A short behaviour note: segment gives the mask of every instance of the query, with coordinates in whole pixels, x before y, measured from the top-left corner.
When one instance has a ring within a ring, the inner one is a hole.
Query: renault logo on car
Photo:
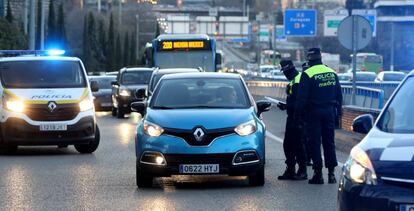
[[[54,102],[49,102],[48,104],[48,108],[50,112],[54,112],[57,107],[57,104]]]
[[[200,142],[202,141],[205,134],[203,130],[201,129],[203,128],[197,128],[194,132],[193,134],[196,140],[196,141]]]

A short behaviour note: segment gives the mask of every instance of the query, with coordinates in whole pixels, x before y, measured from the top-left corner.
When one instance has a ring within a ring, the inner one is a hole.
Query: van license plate
[[[414,209],[414,204],[402,204],[404,205],[400,205],[400,211],[413,211]]]
[[[179,165],[179,172],[183,174],[208,174],[219,173],[219,164],[181,164],[183,165]]]
[[[67,125],[63,124],[43,124],[41,125],[40,126],[40,131],[66,131],[67,129]]]

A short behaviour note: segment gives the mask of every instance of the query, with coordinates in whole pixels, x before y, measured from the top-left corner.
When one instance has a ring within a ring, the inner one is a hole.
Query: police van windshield
[[[414,112],[412,112],[412,108],[414,108],[414,101],[412,97],[414,94],[414,78],[410,77],[401,87],[393,99],[380,118],[377,125],[379,129],[385,132],[394,133],[414,133]]]
[[[78,61],[69,61],[47,60],[40,60],[36,61],[22,61],[4,62],[0,62],[0,73],[2,84],[5,88],[69,88],[86,87],[86,83],[85,76]]]

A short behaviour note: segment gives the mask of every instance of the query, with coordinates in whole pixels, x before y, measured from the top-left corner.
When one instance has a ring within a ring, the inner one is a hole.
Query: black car
[[[150,81],[148,85],[148,95],[152,95],[152,93],[162,76],[169,74],[180,73],[202,72],[204,72],[201,68],[197,69],[198,68],[168,68],[166,69],[158,69],[154,70],[151,76]]]
[[[112,88],[111,83],[116,80],[116,76],[109,75],[111,76],[90,76],[88,77],[89,81],[95,81],[97,82],[99,86],[99,90],[97,92],[93,92],[94,99],[94,103],[96,111],[107,111],[111,110],[112,106]]]
[[[112,115],[120,118],[124,118],[125,114],[131,113],[130,104],[139,100],[135,96],[135,90],[143,88],[147,88],[152,74],[153,70],[152,68],[124,68],[119,71],[115,82],[112,83],[112,104],[113,102],[112,111]]]
[[[383,210],[410,211],[414,210],[414,112],[412,112],[414,105],[414,71],[405,78],[379,116],[375,124],[371,115],[363,115],[354,120],[353,126],[354,132],[364,133],[368,133],[364,139],[352,149],[350,156],[343,168],[343,174],[339,184],[338,199],[338,210],[342,211],[365,210]]]

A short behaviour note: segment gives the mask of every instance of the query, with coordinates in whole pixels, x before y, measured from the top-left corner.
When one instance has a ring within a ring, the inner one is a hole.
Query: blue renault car
[[[241,77],[235,74],[215,73],[184,73],[163,76],[156,87],[152,96],[145,102],[134,102],[131,106],[134,111],[143,114],[142,122],[137,126],[136,143],[136,178],[138,187],[147,187],[152,186],[154,177],[167,177],[173,175],[215,175],[248,176],[249,186],[263,186],[265,181],[265,126],[260,117],[263,112],[268,111],[271,107],[271,103],[267,101],[254,101]],[[138,90],[137,95],[144,93]]]

